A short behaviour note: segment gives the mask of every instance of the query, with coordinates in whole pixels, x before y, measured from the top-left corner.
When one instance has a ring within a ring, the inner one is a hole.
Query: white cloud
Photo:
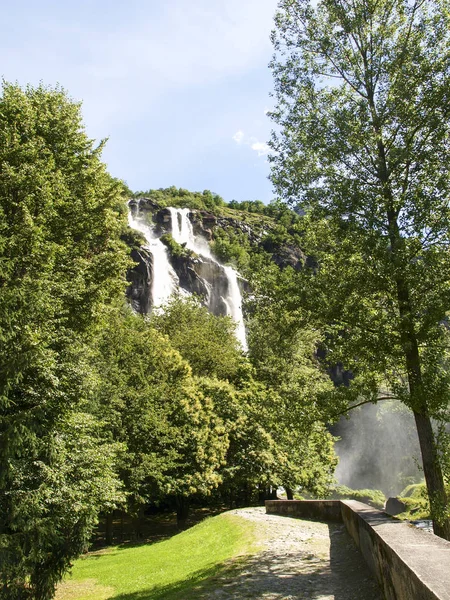
[[[257,138],[247,136],[242,130],[238,130],[233,136],[232,138],[238,145],[242,145],[249,146],[253,150],[257,152],[258,156],[263,156],[267,155],[270,149],[268,145],[264,142],[257,141]]]
[[[251,148],[257,152],[259,157],[260,156],[264,156],[268,153],[270,149],[269,147],[266,143],[262,142],[255,142],[251,144]]]
[[[243,142],[244,138],[244,133],[241,129],[234,134],[232,139],[238,144],[240,144]]]

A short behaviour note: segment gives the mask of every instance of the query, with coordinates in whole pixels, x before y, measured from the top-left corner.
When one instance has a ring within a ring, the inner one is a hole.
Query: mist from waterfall
[[[227,280],[227,294],[222,299],[227,309],[227,315],[231,316],[236,324],[236,336],[241,344],[244,351],[248,351],[245,328],[242,309],[242,297],[239,286],[237,272],[230,266],[223,265],[213,258],[208,244],[205,239],[200,236],[195,236],[192,224],[189,218],[189,214],[191,211],[187,208],[182,209],[170,207],[169,209],[171,217],[172,229],[172,236],[177,243],[185,245],[187,249],[191,250],[200,256],[208,259],[216,264],[223,272]]]
[[[131,210],[128,211],[128,223],[131,228],[136,230],[143,234],[147,243],[145,248],[149,250],[153,257],[152,301],[152,306],[157,307],[167,303],[171,296],[177,288],[178,278],[174,270],[171,265],[166,247],[155,234],[152,227],[138,214],[133,215]]]
[[[423,474],[420,469],[421,457],[418,438],[412,413],[405,406],[395,401],[385,401],[379,404],[366,404],[350,412],[349,418],[342,418],[340,422],[332,428],[333,434],[342,438],[335,445],[336,452],[339,457],[339,464],[335,473],[336,478],[339,483],[355,489],[363,488],[380,489],[388,496],[398,495],[408,484],[421,481]]]

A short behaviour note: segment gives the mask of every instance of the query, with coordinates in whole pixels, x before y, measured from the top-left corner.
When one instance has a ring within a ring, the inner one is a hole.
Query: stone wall
[[[327,521],[342,521],[363,555],[367,563],[382,587],[386,600],[450,600],[450,543],[429,533],[420,530],[369,506],[356,501],[323,500],[305,501],[291,501],[275,500],[266,502],[266,513]]]

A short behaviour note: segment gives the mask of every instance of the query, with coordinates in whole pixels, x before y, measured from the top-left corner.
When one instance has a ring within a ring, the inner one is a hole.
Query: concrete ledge
[[[303,501],[289,500],[267,500],[265,504],[267,514],[276,514],[285,516],[298,517],[315,520],[341,522],[342,520],[340,501],[332,500],[307,500]]]
[[[387,600],[450,600],[450,543],[432,534],[420,530],[369,506],[356,501],[323,500],[311,501],[266,501],[266,513],[326,521],[342,521],[380,584]]]

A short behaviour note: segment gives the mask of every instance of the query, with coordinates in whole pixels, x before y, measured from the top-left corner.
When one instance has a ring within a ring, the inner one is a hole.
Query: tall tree
[[[449,87],[450,13],[448,0],[321,0],[315,5],[307,0],[280,0],[273,37],[276,54],[272,64],[277,105],[271,116],[278,126],[272,140],[272,179],[278,192],[286,201],[294,203],[305,212],[305,249],[316,257],[318,266],[313,277],[303,276],[302,300],[321,324],[328,327],[328,355],[354,369],[355,379],[350,387],[376,400],[381,386],[413,410],[420,442],[424,472],[432,508],[435,533],[450,540],[448,504],[431,418],[445,418],[449,395],[448,373],[440,360],[446,345],[444,324],[450,304],[450,262],[447,255],[450,241],[449,180]]]
[[[189,363],[195,376],[210,376],[235,382],[248,374],[249,364],[243,355],[241,348],[235,334],[235,324],[230,317],[218,317],[212,314],[195,298],[174,298],[164,307],[164,311],[152,316],[152,324],[156,329],[169,336],[171,343]]]
[[[99,374],[92,410],[107,423],[112,439],[125,444],[120,473],[127,495],[127,507],[131,514],[139,515],[147,503],[169,497],[175,497],[179,505],[186,506],[187,499],[194,494],[208,494],[221,480],[220,471],[228,446],[228,440],[222,420],[215,410],[211,396],[204,393],[194,377],[188,363],[172,345],[168,337],[155,330],[150,322],[125,309],[112,312],[99,337],[94,358]]]
[[[260,418],[264,415],[267,430],[271,432],[280,453],[284,453],[284,460],[279,464],[278,482],[290,492],[299,486],[303,489],[320,495],[324,493],[331,482],[337,461],[333,449],[333,438],[327,431],[324,424],[332,420],[332,410],[324,400],[334,385],[316,357],[316,350],[320,340],[320,333],[308,327],[301,308],[289,306],[286,296],[286,285],[296,279],[296,272],[290,267],[281,270],[274,264],[265,266],[263,271],[255,272],[252,281],[252,298],[246,303],[249,311],[248,328],[249,356],[255,368],[257,380],[264,383],[269,391],[270,401],[258,407]]]
[[[90,366],[85,358],[86,344],[93,330],[99,325],[103,306],[123,293],[127,256],[118,236],[126,218],[121,214],[123,185],[111,178],[100,158],[101,146],[96,148],[83,129],[79,104],[72,102],[63,91],[43,87],[22,89],[18,86],[5,84],[0,99],[0,552],[0,585],[2,598],[52,598],[55,584],[70,565],[70,560],[82,550],[102,502],[98,490],[83,484],[83,477],[88,477],[88,464],[71,456],[75,451],[89,454],[93,460],[91,474],[96,477],[103,471],[97,450],[102,438],[87,417],[75,419],[89,393]],[[112,482],[104,480],[105,503],[111,505]],[[73,507],[62,499],[77,498],[78,514],[70,516]],[[78,434],[69,430],[80,427],[80,422],[86,423]]]

